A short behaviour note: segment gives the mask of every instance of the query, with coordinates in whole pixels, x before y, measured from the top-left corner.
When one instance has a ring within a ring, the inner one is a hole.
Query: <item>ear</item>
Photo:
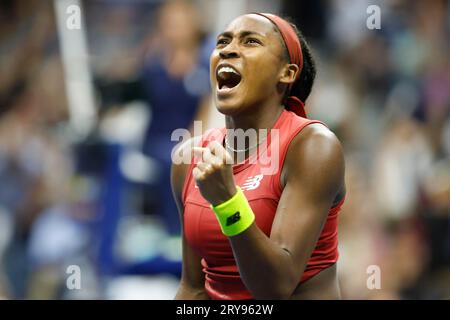
[[[279,82],[283,84],[288,84],[288,85],[294,82],[299,71],[299,67],[295,64],[286,64],[281,71]]]

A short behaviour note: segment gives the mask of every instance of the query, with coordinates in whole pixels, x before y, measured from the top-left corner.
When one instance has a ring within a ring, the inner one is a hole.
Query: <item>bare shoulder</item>
[[[289,147],[285,162],[283,176],[284,182],[291,178],[297,179],[301,176],[304,179],[320,180],[331,185],[339,185],[342,187],[344,183],[344,174],[345,168],[344,159],[344,155],[341,143],[335,134],[322,124],[311,124],[307,126],[294,138]]]
[[[315,123],[307,126],[295,137],[289,147],[287,157],[288,162],[294,159],[297,165],[303,161],[307,161],[312,160],[321,162],[324,161],[338,161],[343,158],[343,152],[341,144],[339,140],[334,133],[322,124]]]
[[[319,123],[314,123],[305,127],[294,139],[293,144],[294,148],[308,149],[314,147],[314,151],[327,151],[327,150],[335,155],[342,153],[342,148],[341,143],[335,134],[330,129],[323,125]]]

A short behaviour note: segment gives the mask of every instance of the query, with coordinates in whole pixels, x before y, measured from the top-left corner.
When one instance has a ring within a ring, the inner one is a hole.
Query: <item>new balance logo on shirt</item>
[[[263,174],[258,174],[260,175],[251,176],[247,178],[247,179],[241,187],[242,190],[253,190],[257,189],[260,185],[261,181],[262,180],[264,176]]]
[[[255,190],[256,189],[260,186],[261,180],[262,180],[264,176],[263,174],[258,174],[260,175],[251,176],[247,178],[242,186],[240,186],[243,191]],[[195,183],[195,188],[199,188],[198,187]]]

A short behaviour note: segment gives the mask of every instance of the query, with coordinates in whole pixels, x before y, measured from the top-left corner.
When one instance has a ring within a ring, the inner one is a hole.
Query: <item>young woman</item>
[[[310,93],[315,75],[315,67],[308,45],[293,25],[276,15],[259,13],[240,16],[231,22],[223,33],[218,36],[217,45],[210,58],[211,81],[217,109],[226,116],[226,128],[214,130],[192,143],[185,143],[177,150],[181,155],[196,156],[192,164],[174,164],[172,168],[172,185],[174,195],[179,207],[183,229],[183,268],[181,281],[176,299],[338,299],[340,295],[336,271],[337,253],[337,216],[345,196],[344,175],[344,158],[340,143],[334,134],[319,122],[307,120],[303,103]],[[265,148],[246,140],[245,147],[236,149],[232,145],[237,135],[232,133],[234,129],[255,130],[259,133],[258,141],[264,141]],[[271,174],[265,173],[258,158],[272,149],[275,145],[277,165]],[[275,139],[268,133],[273,131],[279,132]],[[238,158],[245,158],[243,162],[232,164]]]

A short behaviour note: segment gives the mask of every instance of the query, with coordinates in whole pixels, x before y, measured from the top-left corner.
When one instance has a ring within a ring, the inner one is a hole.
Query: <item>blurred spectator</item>
[[[152,108],[151,119],[144,142],[144,153],[158,161],[161,174],[156,187],[151,189],[151,193],[158,201],[157,210],[162,216],[171,235],[180,233],[179,217],[173,200],[169,200],[172,194],[170,185],[171,151],[175,144],[170,139],[172,132],[178,128],[190,128],[194,119],[202,122],[205,127],[210,106],[209,91],[209,56],[204,47],[205,38],[202,32],[199,14],[193,6],[184,1],[169,1],[160,8],[155,32],[145,60],[143,75],[143,87],[149,103]]]
[[[180,228],[178,212],[171,195],[170,179],[171,157],[171,151],[177,141],[171,141],[172,132],[178,128],[192,129],[193,120],[202,121],[203,128],[206,128],[210,106],[209,89],[209,43],[200,23],[201,19],[195,7],[188,1],[175,0],[164,2],[157,10],[155,24],[145,38],[143,48],[137,51],[143,53],[143,63],[141,67],[137,62],[136,71],[137,78],[133,81],[122,82],[118,75],[111,77],[110,71],[107,78],[99,78],[100,89],[105,99],[112,104],[123,103],[129,101],[142,99],[150,106],[150,117],[143,141],[143,153],[150,158],[155,166],[156,178],[145,190],[145,202],[149,211],[155,212],[162,218],[169,233],[173,235],[179,234]],[[115,101],[111,101],[111,94],[116,96]]]

